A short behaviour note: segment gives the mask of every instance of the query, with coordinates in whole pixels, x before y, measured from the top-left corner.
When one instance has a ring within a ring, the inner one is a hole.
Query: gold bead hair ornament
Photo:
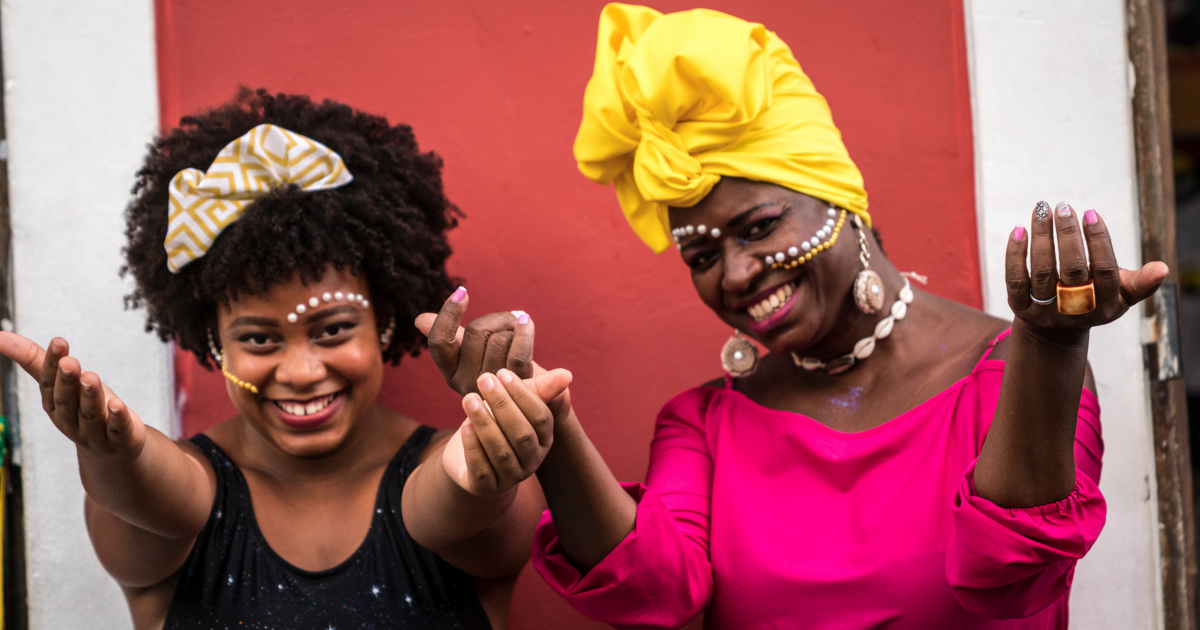
[[[831,376],[847,371],[859,361],[864,360],[873,354],[877,341],[889,337],[895,323],[904,319],[907,312],[907,307],[912,301],[914,296],[909,281],[905,277],[904,284],[890,310],[890,314],[876,324],[873,334],[858,341],[851,352],[827,361],[823,361],[810,357],[802,357],[792,352],[794,363],[808,371],[823,370]]]
[[[825,223],[816,233],[813,237],[801,243],[799,247],[795,246],[789,247],[786,253],[788,257],[795,259],[785,263],[785,254],[781,252],[766,256],[764,260],[773,269],[793,269],[808,262],[816,255],[832,247],[836,242],[847,215],[846,209],[839,212],[836,207],[831,205],[826,212],[828,217]]]

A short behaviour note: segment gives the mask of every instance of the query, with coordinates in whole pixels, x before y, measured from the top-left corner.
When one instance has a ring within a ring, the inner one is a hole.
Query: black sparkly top
[[[489,621],[474,592],[469,577],[414,541],[406,531],[401,516],[402,488],[435,430],[422,426],[416,429],[390,462],[382,478],[369,531],[361,546],[344,562],[325,571],[305,571],[290,564],[272,550],[259,530],[243,473],[214,442],[200,434],[190,441],[208,458],[216,473],[216,492],[210,516],[185,563],[163,629],[324,630],[441,629],[445,628],[490,629]]]

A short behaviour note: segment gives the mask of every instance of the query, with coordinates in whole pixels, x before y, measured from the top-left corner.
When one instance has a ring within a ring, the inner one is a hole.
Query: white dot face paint
[[[291,323],[296,323],[298,320],[298,316],[294,313],[289,313],[287,317],[287,321]]]
[[[316,297],[311,297],[308,303],[310,307],[314,308],[318,306],[320,302],[318,298]]]
[[[302,314],[306,312],[307,308],[304,304],[299,304],[301,305],[297,305],[295,310],[297,314]]]
[[[333,297],[331,293],[327,292],[322,295],[322,300],[325,302],[329,302],[331,301]]]
[[[340,301],[344,299],[344,294],[341,292],[335,292],[333,296],[335,300],[336,300]]]

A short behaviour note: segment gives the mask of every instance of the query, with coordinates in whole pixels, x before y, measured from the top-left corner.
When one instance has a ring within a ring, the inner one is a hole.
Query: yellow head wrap
[[[349,184],[354,178],[346,169],[342,157],[326,146],[303,135],[269,124],[261,124],[224,147],[206,172],[194,168],[184,169],[174,176],[169,185],[169,223],[165,244],[170,272],[176,273],[191,262],[205,255],[218,235],[240,217],[246,205],[278,186],[294,184],[306,191],[333,189]]]
[[[667,206],[689,207],[701,202],[723,175],[775,183],[843,207],[870,222],[862,176],[845,149],[826,102],[801,69],[787,45],[764,27],[715,11],[700,9],[664,15],[650,8],[613,3],[602,10],[594,70],[585,93],[583,118],[573,149],[581,173],[598,183],[614,183],[618,200],[633,230],[657,253],[671,245]]]

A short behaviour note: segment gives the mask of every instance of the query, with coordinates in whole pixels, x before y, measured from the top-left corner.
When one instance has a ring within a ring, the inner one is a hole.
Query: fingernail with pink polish
[[[1084,218],[1085,224],[1091,225],[1097,223],[1099,219],[1097,212],[1093,209],[1087,209],[1084,214]]]
[[[518,324],[527,324],[530,322],[530,318],[527,313],[522,313],[518,318]]]
[[[1026,234],[1026,230],[1023,226],[1019,225],[1014,228],[1012,236],[1013,240],[1017,242],[1021,242],[1025,240]]]
[[[1060,218],[1069,218],[1071,215],[1071,207],[1066,201],[1058,203],[1056,210]]]
[[[458,303],[463,301],[467,295],[467,291],[465,287],[459,286],[450,298],[452,302]]]

